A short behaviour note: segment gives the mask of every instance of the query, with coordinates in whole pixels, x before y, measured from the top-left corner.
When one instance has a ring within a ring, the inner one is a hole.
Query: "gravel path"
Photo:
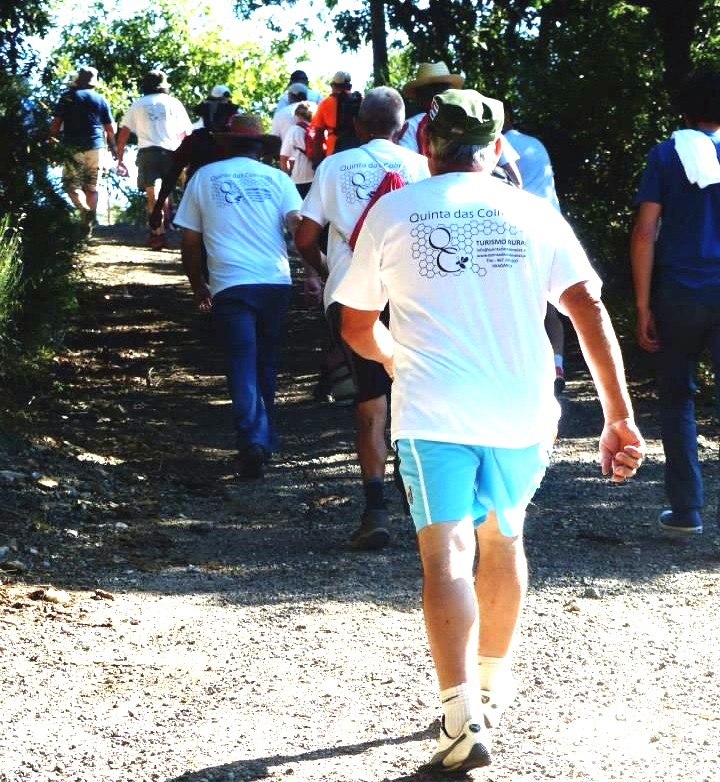
[[[314,403],[311,393],[323,332],[318,317],[296,307],[280,380],[279,415],[284,448],[260,486],[242,485],[233,480],[226,399],[218,356],[209,348],[207,321],[193,312],[176,250],[145,252],[134,232],[104,228],[82,260],[89,284],[77,325],[46,386],[15,390],[0,432],[0,670],[2,681],[0,782],[227,782],[268,778],[341,782],[423,782],[416,769],[429,758],[437,727],[437,695],[419,608],[420,577],[413,534],[396,501],[393,543],[380,553],[353,553],[346,544],[360,510],[350,409]],[[717,654],[720,583],[720,537],[709,510],[705,535],[682,545],[660,537],[652,525],[662,503],[662,457],[648,387],[637,381],[638,412],[652,452],[636,481],[618,487],[601,478],[595,459],[600,410],[576,358],[553,465],[530,510],[527,528],[531,586],[515,668],[520,695],[494,736],[495,763],[471,778],[496,782],[547,780],[717,782],[720,717],[720,671]],[[703,458],[710,506],[718,500],[717,450],[704,423]]]

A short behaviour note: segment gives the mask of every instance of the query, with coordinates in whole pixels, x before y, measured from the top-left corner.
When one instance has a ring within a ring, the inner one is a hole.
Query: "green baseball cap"
[[[428,127],[439,137],[465,144],[484,146],[491,144],[500,136],[504,121],[504,109],[501,101],[485,97],[475,90],[467,89],[450,89],[434,96],[429,112]]]

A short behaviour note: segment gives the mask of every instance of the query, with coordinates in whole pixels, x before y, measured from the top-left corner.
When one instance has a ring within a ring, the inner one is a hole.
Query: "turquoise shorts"
[[[549,463],[551,441],[523,448],[500,448],[411,439],[399,439],[396,444],[400,461],[400,470],[414,523],[418,531],[431,524],[469,519],[477,526],[484,522],[490,510],[495,512],[500,530],[505,536],[514,537],[522,533],[526,507],[540,484]]]

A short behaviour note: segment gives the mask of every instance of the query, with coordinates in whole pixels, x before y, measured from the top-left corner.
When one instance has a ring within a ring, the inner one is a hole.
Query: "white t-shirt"
[[[253,284],[290,284],[291,280],[284,234],[284,221],[289,212],[300,210],[301,200],[297,190],[285,173],[248,157],[235,157],[207,165],[197,170],[189,182],[181,201],[174,222],[183,227],[202,233],[208,257],[209,287],[213,296],[231,286]]]
[[[406,127],[401,137],[397,143],[401,146],[415,152],[419,152],[419,146],[417,137],[418,127],[425,116],[427,116],[426,112],[422,112],[406,119]]]
[[[509,140],[519,156],[517,164],[522,176],[522,186],[524,190],[546,199],[550,201],[556,210],[561,211],[555,188],[553,169],[547,150],[540,140],[531,136],[512,129],[505,132],[504,136]]]
[[[155,146],[171,150],[176,150],[185,135],[189,135],[193,129],[191,121],[185,109],[178,99],[163,93],[157,93],[143,96],[133,102],[123,118],[122,125],[127,127],[137,135],[139,149]]]
[[[288,131],[283,140],[280,152],[281,155],[295,160],[291,175],[291,180],[297,184],[305,184],[313,181],[315,172],[312,166],[312,162],[306,155],[304,151],[305,147],[305,128],[296,124]]]
[[[549,203],[481,173],[447,173],[385,195],[371,211],[361,231],[350,270],[334,294],[339,302],[359,310],[381,310],[390,300],[390,327],[396,343],[394,361],[395,378],[392,397],[392,438],[415,438],[519,449],[545,440],[555,433],[560,411],[552,389],[555,373],[552,349],[543,327],[548,300],[557,307],[564,291],[577,282],[590,281],[599,291],[600,281],[568,224]]]
[[[303,203],[301,213],[320,225],[330,224],[328,240],[327,261],[329,275],[324,290],[324,304],[326,309],[334,299],[334,291],[349,267],[352,259],[352,251],[347,243],[357,222],[376,188],[385,176],[386,168],[379,166],[371,156],[361,146],[331,155],[317,167],[312,185]],[[389,170],[398,171],[408,184],[430,177],[426,158],[384,139],[373,139],[366,145],[372,154]]]
[[[398,145],[411,150],[415,152],[419,152],[418,136],[418,128],[424,117],[428,116],[424,111],[408,119],[406,123],[407,127],[400,139],[397,142]],[[519,160],[519,155],[507,139],[501,136],[501,152],[498,165],[503,166],[509,162],[513,162]]]
[[[290,129],[295,125],[295,117],[294,113],[298,106],[297,102],[286,106],[282,109],[275,112],[272,121],[270,133],[278,136],[284,141],[285,137]],[[316,104],[311,102],[309,105],[312,112],[317,108]]]

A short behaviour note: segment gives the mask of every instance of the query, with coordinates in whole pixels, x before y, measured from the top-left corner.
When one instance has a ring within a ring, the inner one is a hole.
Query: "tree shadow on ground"
[[[377,601],[408,609],[418,605],[419,573],[412,525],[399,511],[399,499],[390,491],[393,526],[392,546],[375,554],[352,552],[348,540],[362,509],[359,474],[353,457],[353,410],[319,403],[311,395],[326,335],[320,312],[305,309],[296,285],[280,366],[277,415],[284,446],[260,484],[238,483],[233,470],[233,442],[221,357],[215,347],[208,318],[195,312],[187,286],[131,283],[115,279],[86,289],[78,325],[56,365],[51,385],[18,392],[20,444],[6,450],[1,469],[18,468],[41,478],[0,486],[0,515],[6,515],[8,535],[39,554],[26,556],[25,581],[83,588],[99,583],[149,591],[164,589],[177,593],[229,591],[238,604],[254,605],[289,599],[309,601],[329,596]],[[601,478],[595,456],[602,415],[580,360],[568,366],[569,379],[554,462],[528,513],[527,543],[534,589],[560,581],[576,583],[586,579],[626,579],[652,588],[661,575],[682,570],[704,570],[718,567],[718,531],[709,518],[705,535],[682,546],[659,536],[653,525],[662,503],[662,462],[650,457],[635,480],[619,486]],[[638,416],[645,434],[656,438],[655,405],[645,380],[638,384]],[[177,253],[135,255],[133,264],[163,275],[179,268]],[[718,491],[716,451],[702,451],[711,516]],[[23,448],[29,438],[36,448]]]

